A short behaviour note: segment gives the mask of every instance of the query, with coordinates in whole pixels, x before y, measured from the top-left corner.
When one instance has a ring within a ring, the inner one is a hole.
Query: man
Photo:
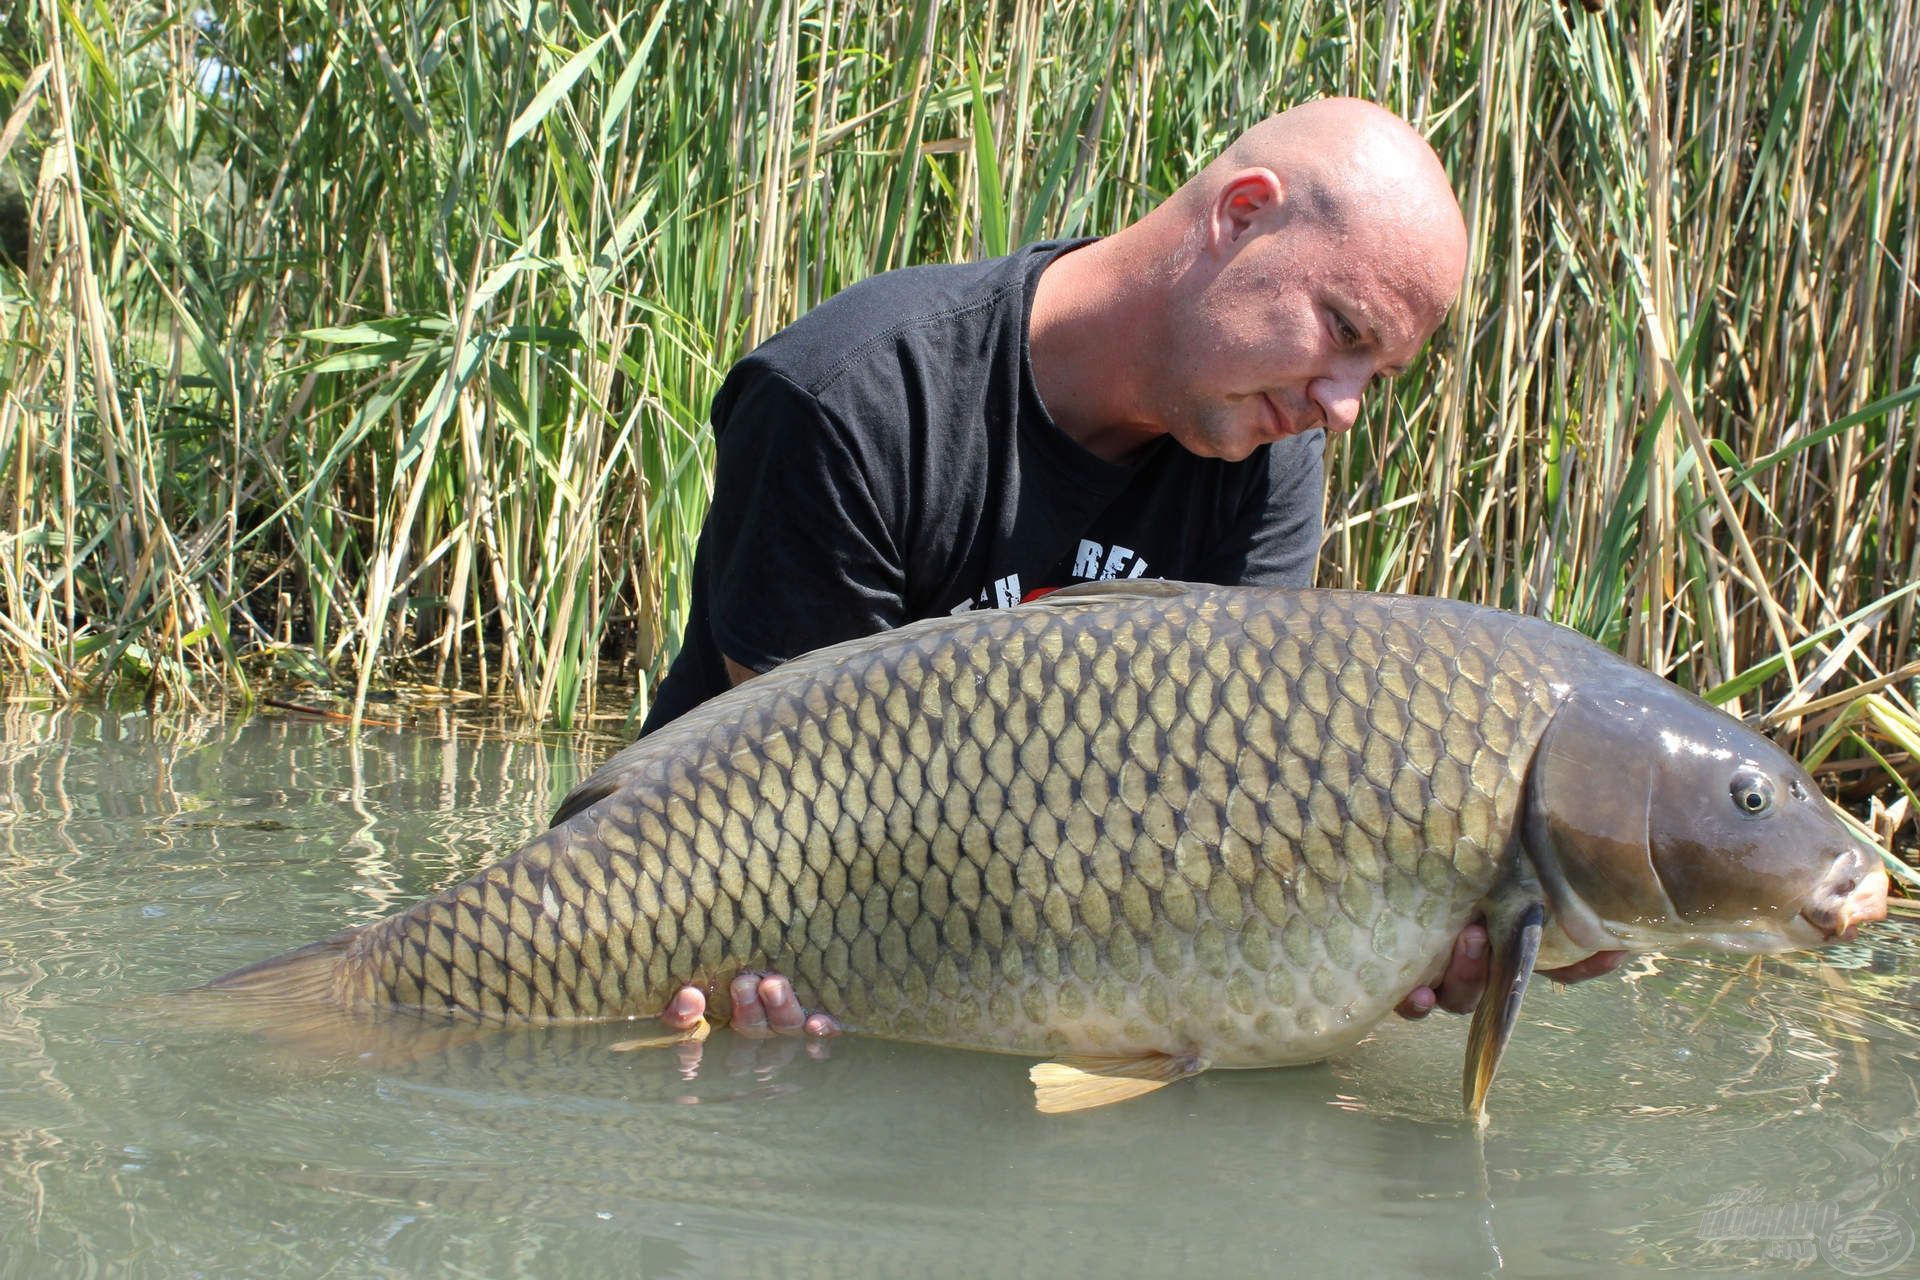
[[[1256,124],[1195,178],[1137,222],[1100,241],[1033,245],[999,261],[887,273],[838,294],[739,362],[715,399],[716,490],[696,555],[688,632],[642,733],[744,680],[808,650],[936,614],[1014,604],[1034,592],[1088,579],[1149,576],[1224,583],[1309,585],[1321,535],[1323,440],[1352,426],[1366,388],[1409,367],[1454,300],[1467,263],[1467,232],[1438,157],[1404,121],[1370,103],[1335,99],[1308,103]],[[734,1028],[749,1033],[834,1034],[831,1015],[803,1010],[780,975],[741,975],[732,986]],[[1486,932],[1477,922],[1462,930],[1446,970],[1401,1002],[1404,1016],[1472,1008],[1486,982]],[[690,1028],[705,1011],[704,992],[687,987],[662,1016],[669,1027]],[[1557,975],[1567,981],[1611,968],[1618,957],[1595,957]]]

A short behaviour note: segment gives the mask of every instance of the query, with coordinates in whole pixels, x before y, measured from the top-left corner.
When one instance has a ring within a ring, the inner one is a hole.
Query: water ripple
[[[11,710],[0,748],[0,1196],[0,1255],[19,1271],[289,1274],[853,1274],[857,1275],[1351,1273],[1593,1275],[1651,1266],[1686,1272],[1835,1266],[1918,1224],[1920,1067],[1914,925],[1892,925],[1822,960],[1655,957],[1571,990],[1535,992],[1491,1098],[1494,1122],[1482,1146],[1457,1115],[1463,1019],[1392,1025],[1336,1064],[1279,1072],[1213,1073],[1120,1108],[1053,1120],[1032,1113],[1022,1060],[845,1040],[825,1059],[719,1034],[700,1057],[608,1052],[618,1027],[492,1036],[395,1066],[285,1061],[253,1038],[174,1025],[159,994],[414,900],[498,857],[543,825],[556,797],[592,766],[592,750],[500,735],[367,733],[356,739],[331,724],[263,718],[243,723]]]

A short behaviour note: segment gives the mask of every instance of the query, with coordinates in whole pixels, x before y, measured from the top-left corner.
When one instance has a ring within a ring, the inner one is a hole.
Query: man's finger
[[[798,1034],[802,1029],[806,1015],[796,999],[789,980],[782,975],[772,974],[760,978],[758,994],[761,1004],[765,1007],[767,1023],[772,1030],[781,1034]]]
[[[730,1025],[735,1032],[752,1037],[770,1034],[767,1011],[762,999],[763,976],[756,972],[744,972],[735,976],[730,985],[730,992],[733,1008]]]
[[[1396,1006],[1396,1012],[1404,1018],[1413,1019],[1423,1018],[1437,1006],[1437,996],[1431,986],[1423,985],[1416,988]]]
[[[1554,969],[1540,971],[1542,975],[1561,983],[1571,983],[1581,981],[1610,972],[1619,966],[1628,954],[1624,949],[1597,952],[1573,964]]]
[[[1470,1013],[1478,1003],[1487,983],[1489,966],[1487,932],[1483,924],[1477,921],[1467,925],[1456,938],[1446,971],[1436,992],[1438,1006],[1454,1013]]]
[[[689,1030],[699,1022],[704,1015],[706,1004],[704,993],[699,987],[688,986],[681,989],[659,1016],[660,1023],[669,1030],[678,1031]]]

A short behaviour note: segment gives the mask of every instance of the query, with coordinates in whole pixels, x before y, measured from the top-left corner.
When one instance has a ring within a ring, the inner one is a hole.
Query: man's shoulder
[[[912,267],[881,273],[840,291],[761,344],[735,367],[739,372],[772,373],[811,396],[824,399],[849,382],[861,383],[865,374],[876,371],[888,382],[900,371],[902,361],[922,360],[942,364],[993,357],[993,336],[1001,326],[1020,323],[1030,274],[1056,245],[1048,242],[1025,247],[1010,256],[974,262]],[[1002,333],[1017,349],[1018,333]]]

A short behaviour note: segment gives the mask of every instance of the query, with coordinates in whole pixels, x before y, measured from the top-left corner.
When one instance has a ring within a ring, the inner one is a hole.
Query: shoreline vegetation
[[[1253,10],[1118,3],[644,3],[622,14],[584,4],[284,4],[213,11],[163,2],[81,8],[27,0],[0,19],[0,484],[0,677],[56,702],[131,688],[191,705],[303,686],[350,709],[403,680],[466,688],[558,726],[638,713],[678,634],[710,471],[706,407],[732,359],[842,286],[888,268],[1002,253],[1033,238],[1100,233],[1139,215],[1260,114],[1324,93],[1383,101],[1430,135],[1454,179],[1473,236],[1471,278],[1429,356],[1333,447],[1321,584],[1456,596],[1556,618],[1751,719],[1857,799],[1920,790],[1920,207],[1920,3],[1389,5],[1347,11],[1291,0]]]

